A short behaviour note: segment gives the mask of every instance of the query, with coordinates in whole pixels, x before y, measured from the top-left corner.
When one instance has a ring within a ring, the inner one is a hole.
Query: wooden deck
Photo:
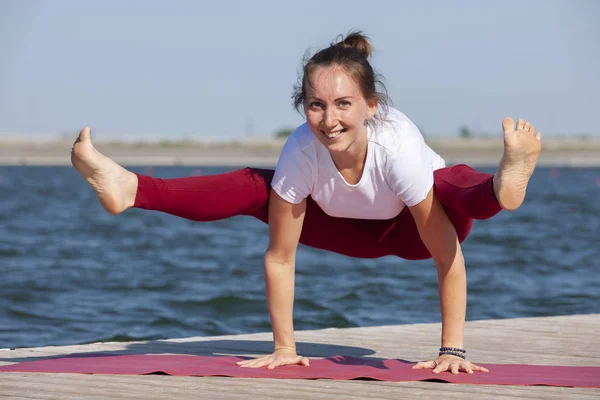
[[[592,389],[527,386],[464,385],[428,382],[402,382],[306,380],[249,379],[214,377],[176,377],[157,375],[138,376],[22,373],[0,373],[0,398],[21,399],[222,399],[338,399],[459,398],[475,396],[486,399],[532,398],[547,399],[600,399],[600,389]],[[470,360],[485,363],[515,363],[578,366],[600,366],[600,314],[588,315],[477,321],[466,322],[466,343]],[[309,331],[297,331],[299,353],[312,358],[325,357],[342,354],[358,357],[399,358],[410,360],[418,360],[435,353],[439,344],[440,324],[416,324],[408,325]],[[145,342],[105,343],[71,346],[0,350],[0,365],[29,361],[56,355],[89,352],[109,352],[113,354],[173,354],[250,356],[264,354],[271,349],[271,333],[232,336],[202,337]]]

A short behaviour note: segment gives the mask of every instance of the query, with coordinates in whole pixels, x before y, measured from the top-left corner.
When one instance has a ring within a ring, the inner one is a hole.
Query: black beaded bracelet
[[[438,356],[447,355],[451,355],[465,359],[465,355],[461,353],[457,352],[449,351],[440,351],[438,355]]]
[[[441,347],[439,350],[440,352],[445,351],[450,351],[462,353],[466,353],[466,350],[461,348],[445,347]]]

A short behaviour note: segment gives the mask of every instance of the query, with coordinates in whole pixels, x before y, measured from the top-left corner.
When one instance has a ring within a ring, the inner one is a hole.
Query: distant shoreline
[[[284,139],[264,139],[262,140],[239,140],[218,142],[178,141],[143,142],[125,142],[96,140],[95,144],[99,151],[123,165],[130,166],[229,166],[275,167]],[[0,138],[0,165],[7,166],[21,165],[42,166],[70,166],[70,152],[73,142],[69,140],[32,141]],[[486,138],[477,139],[441,138],[426,139],[430,146],[444,158],[448,165],[463,163],[478,167],[496,167],[502,154],[502,140]],[[593,167],[600,166],[600,138],[552,139],[543,139],[543,151],[539,161],[539,166],[574,167]]]

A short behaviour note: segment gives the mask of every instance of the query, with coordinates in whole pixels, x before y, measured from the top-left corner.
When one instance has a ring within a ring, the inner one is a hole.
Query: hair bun
[[[373,48],[369,41],[368,37],[364,35],[361,31],[352,31],[348,33],[346,37],[336,43],[336,45],[346,48],[354,48],[358,50],[365,58],[369,58],[373,50]]]

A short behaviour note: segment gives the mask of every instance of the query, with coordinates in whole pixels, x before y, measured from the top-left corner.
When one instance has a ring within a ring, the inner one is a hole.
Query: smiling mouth
[[[346,131],[346,129],[342,129],[342,130],[326,133],[323,130],[322,132],[327,138],[331,140],[335,139],[340,136],[340,135]]]

